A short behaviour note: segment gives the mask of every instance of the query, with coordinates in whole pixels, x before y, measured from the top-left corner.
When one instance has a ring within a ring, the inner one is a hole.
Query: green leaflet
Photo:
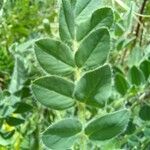
[[[6,120],[7,124],[9,124],[11,126],[17,126],[25,122],[26,121],[20,118],[11,117],[7,117]]]
[[[128,75],[129,79],[131,83],[138,86],[144,83],[145,82],[145,78],[143,73],[140,69],[135,66],[134,66],[130,68]]]
[[[145,104],[142,106],[141,107],[139,112],[139,116],[142,120],[146,121],[149,121],[150,119],[150,106]]]
[[[100,7],[101,1],[99,0],[77,0],[76,4],[75,13],[76,21],[79,22],[84,20],[88,18],[86,17],[89,17],[94,11]]]
[[[129,87],[129,82],[128,84],[127,80],[123,77],[124,76],[118,73],[117,75],[116,73],[115,80],[115,87],[116,89],[121,95],[125,95]]]
[[[44,105],[52,109],[61,110],[66,109],[74,105],[75,102],[74,101],[72,98],[72,94],[74,89],[74,84],[71,82],[59,77],[55,76],[50,76],[48,77],[44,77],[34,81],[32,85],[32,91],[35,98],[36,99]]]
[[[19,114],[28,112],[32,110],[32,106],[26,103],[22,102],[18,102],[13,106],[15,109],[14,113],[18,113]]]
[[[133,66],[138,66],[141,61],[143,58],[143,53],[142,48],[136,46],[131,52],[131,53],[127,59],[128,59],[127,64],[128,62],[128,66],[132,67]]]
[[[146,81],[147,80],[150,74],[150,61],[149,60],[145,60],[140,64],[140,68],[143,72],[145,76]]]
[[[74,62],[73,57],[73,53],[70,48],[63,43],[62,42],[47,38],[48,39],[44,39],[38,40],[35,44],[35,51],[36,57],[39,63],[44,70],[50,74],[64,75],[62,76],[64,76],[69,74],[73,72]]]
[[[73,39],[74,39],[74,37],[75,29],[74,31],[75,26],[74,19],[74,15],[72,5],[74,5],[73,3],[71,6],[70,0],[62,0],[62,4],[60,9],[59,24],[59,30],[60,36],[62,40],[63,41],[69,44],[69,45],[71,44]]]
[[[45,145],[49,148],[53,149],[54,150],[65,150],[71,147],[77,138],[77,134],[81,132],[82,128],[82,126],[80,122],[78,120],[74,119],[66,119],[61,121],[60,121],[50,126],[42,135],[42,140]]]
[[[110,36],[108,30],[105,28],[101,28],[94,31],[87,37],[83,40],[78,50],[75,55],[75,58],[76,64],[78,67],[83,69],[87,71],[98,67],[101,65],[103,65],[107,58],[109,53],[110,47]]]
[[[133,119],[130,119],[128,125],[124,134],[130,135],[134,133],[136,129],[136,125],[133,121]]]
[[[122,133],[126,128],[128,124],[129,118],[129,112],[125,109],[123,110],[117,111],[113,113],[108,114],[99,118],[94,120],[95,121],[90,122],[85,129],[85,133],[89,138],[90,140],[97,141],[101,141],[110,139]]]
[[[91,106],[101,107],[104,106],[104,105],[106,101],[109,97],[111,93],[111,70],[109,65],[105,65],[105,66],[99,68],[93,71],[89,72],[88,72],[84,75],[81,78],[77,83],[75,87],[74,95],[76,99]]]
[[[92,18],[88,18],[85,22],[80,23],[77,27],[77,40],[79,41],[81,40],[92,31],[97,29],[101,27],[106,27],[110,28],[113,22],[113,12],[111,8],[105,7],[100,9],[99,9],[94,12],[91,17]]]

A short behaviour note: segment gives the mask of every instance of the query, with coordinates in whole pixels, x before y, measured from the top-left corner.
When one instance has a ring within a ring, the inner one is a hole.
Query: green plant
[[[0,150],[6,150],[10,149],[14,150],[27,149],[40,149],[39,135],[37,131],[38,131],[39,127],[38,125],[33,125],[39,117],[38,113],[40,108],[32,102],[29,87],[30,82],[34,75],[39,73],[36,68],[34,62],[32,44],[34,39],[38,38],[42,35],[51,34],[51,27],[49,21],[53,21],[56,15],[53,5],[55,5],[54,0],[48,0],[42,1],[38,0],[34,1],[28,0],[4,0],[4,3],[0,2],[0,42],[1,40],[0,49],[0,112]],[[48,12],[53,9],[52,13]],[[34,110],[35,106],[37,108]],[[28,128],[30,130],[25,130]]]
[[[71,149],[80,150],[84,149],[91,150],[150,150],[150,47],[150,1],[146,0],[88,0],[67,0],[62,2],[54,0],[1,0],[0,3],[0,100],[0,150],[22,150]],[[61,10],[59,14],[59,25],[58,22],[58,4],[61,4]],[[78,6],[82,6],[88,2],[82,13]],[[98,43],[96,48],[93,50],[95,43]],[[29,91],[32,84],[34,89]],[[67,8],[71,3],[71,9]],[[90,59],[86,60],[89,54]],[[78,18],[75,14],[80,14]],[[35,44],[35,54],[34,51],[34,42]],[[47,36],[55,38],[46,38]]]
[[[110,49],[110,36],[109,29],[113,23],[113,10],[108,7],[99,8],[102,2],[95,0],[78,0],[76,1],[62,0],[59,17],[59,29],[60,39],[55,39],[47,38],[36,41],[35,46],[35,54],[38,62],[46,75],[45,77],[41,77],[34,81],[31,87],[33,96],[43,105],[58,112],[59,111],[64,113],[57,122],[49,126],[42,134],[42,140],[45,146],[52,149],[67,149],[71,147],[75,149],[81,149],[83,150],[102,147],[102,142],[114,138],[123,133],[128,125],[130,113],[123,105],[121,110],[113,111],[108,109],[109,102],[108,101],[112,91],[112,80],[113,82],[112,68],[108,61],[108,57]],[[121,75],[115,80],[117,81],[121,79],[126,82]],[[126,90],[121,91],[123,95]]]

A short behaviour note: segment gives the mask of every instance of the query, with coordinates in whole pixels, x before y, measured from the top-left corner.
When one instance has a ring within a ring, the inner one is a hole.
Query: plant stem
[[[79,111],[78,115],[80,120],[84,125],[86,121],[85,116],[85,105],[82,103],[78,103],[78,113]]]
[[[143,21],[142,17],[143,16],[139,16],[139,21],[135,30],[136,35],[135,33],[135,35],[136,37],[134,45],[136,44],[136,40],[138,39],[140,31],[140,29],[142,21]],[[140,14],[142,15],[144,12],[145,7],[147,2],[147,0],[143,0],[143,2],[140,10]]]
[[[82,123],[82,125],[85,125],[86,121],[85,117],[86,107],[85,109],[85,104],[81,103],[78,103],[78,116],[79,118]],[[86,135],[85,137],[84,132],[82,132],[81,136],[81,140],[80,145],[82,150],[86,150]]]
[[[78,112],[77,114],[78,118],[82,124],[83,125],[85,125],[86,121],[85,116],[85,110],[86,112],[85,104],[78,102],[77,103],[77,108]],[[86,143],[87,145],[86,141],[86,137],[83,131],[82,130],[81,137],[80,146],[79,144],[80,148],[80,149],[85,150],[86,150]],[[79,80],[81,76],[81,69],[77,67],[74,74],[74,82],[75,82]],[[76,40],[74,40],[73,43],[72,47],[74,52],[74,55],[78,49],[78,44]]]
[[[77,114],[79,119],[83,126],[84,125],[85,125],[86,122],[85,115],[86,117],[85,113],[86,111],[85,104],[78,102],[77,101],[77,106],[78,114]],[[80,147],[82,150],[86,150],[86,138],[84,134],[84,132],[82,132],[81,135]],[[81,74],[81,70],[78,68],[77,68],[75,73],[74,80],[75,82],[80,79]]]

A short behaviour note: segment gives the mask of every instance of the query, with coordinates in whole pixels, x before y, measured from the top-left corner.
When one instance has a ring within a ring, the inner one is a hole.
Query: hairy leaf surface
[[[38,40],[35,44],[35,51],[36,57],[39,63],[44,70],[50,74],[62,75],[64,76],[69,74],[73,72],[74,62],[73,57],[73,53],[70,48],[63,43],[62,42],[47,38],[48,39],[44,39]]]
[[[72,98],[72,96],[74,88],[74,84],[71,82],[59,77],[55,76],[50,76],[48,77],[44,77],[34,81],[32,85],[32,91],[35,98],[36,99],[44,105],[52,109],[61,110],[68,108],[74,105],[75,102],[74,101]]]
[[[104,116],[94,120],[95,121],[90,122],[85,129],[85,133],[89,138],[90,140],[99,141],[107,140],[112,138],[118,135],[123,132],[126,128],[128,124],[129,118],[129,112],[125,109],[112,113],[108,114]]]
[[[104,105],[106,101],[109,97],[111,93],[111,70],[109,65],[105,65],[105,66],[99,68],[93,71],[87,73],[82,77],[81,78],[77,83],[75,87],[75,91],[74,94],[75,98],[81,102],[85,103],[92,106],[96,106],[101,107],[99,106],[104,106]]]
[[[69,148],[70,148],[77,138],[77,134],[81,132],[82,128],[82,126],[80,122],[78,120],[74,119],[64,119],[50,126],[42,135],[42,140],[45,145],[49,148],[53,149],[54,150],[65,150]]]
[[[101,28],[92,32],[88,37],[84,39],[75,55],[75,57],[76,65],[84,70],[89,70],[94,69],[104,64],[108,56],[110,48],[110,36],[108,30],[105,28]]]

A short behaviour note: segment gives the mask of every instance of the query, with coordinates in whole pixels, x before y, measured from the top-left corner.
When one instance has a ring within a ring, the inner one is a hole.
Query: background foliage
[[[62,111],[52,110],[44,107],[33,98],[30,89],[31,82],[39,77],[41,77],[46,74],[39,66],[35,58],[33,46],[36,40],[44,37],[53,37],[58,38],[58,21],[59,1],[51,0],[4,0],[0,2],[0,85],[0,149],[5,150],[27,150],[31,149],[40,150],[46,149],[41,141],[40,135],[51,123],[62,119],[70,114],[70,110],[66,112]],[[114,23],[110,29],[111,41],[111,50],[109,60],[113,68],[113,91],[108,101],[107,107],[99,111],[101,115],[118,110],[123,107],[129,108],[132,112],[128,126],[125,132],[116,138],[110,141],[101,143],[101,149],[98,145],[91,148],[89,143],[90,149],[100,149],[104,150],[121,149],[150,150],[150,104],[149,100],[150,94],[149,90],[150,60],[150,25],[149,21],[150,17],[150,2],[145,0],[138,0],[132,1],[128,0],[124,1],[118,0],[103,0],[100,7],[107,6],[111,7],[114,12]],[[88,108],[91,115],[91,117],[97,114],[97,109]]]

